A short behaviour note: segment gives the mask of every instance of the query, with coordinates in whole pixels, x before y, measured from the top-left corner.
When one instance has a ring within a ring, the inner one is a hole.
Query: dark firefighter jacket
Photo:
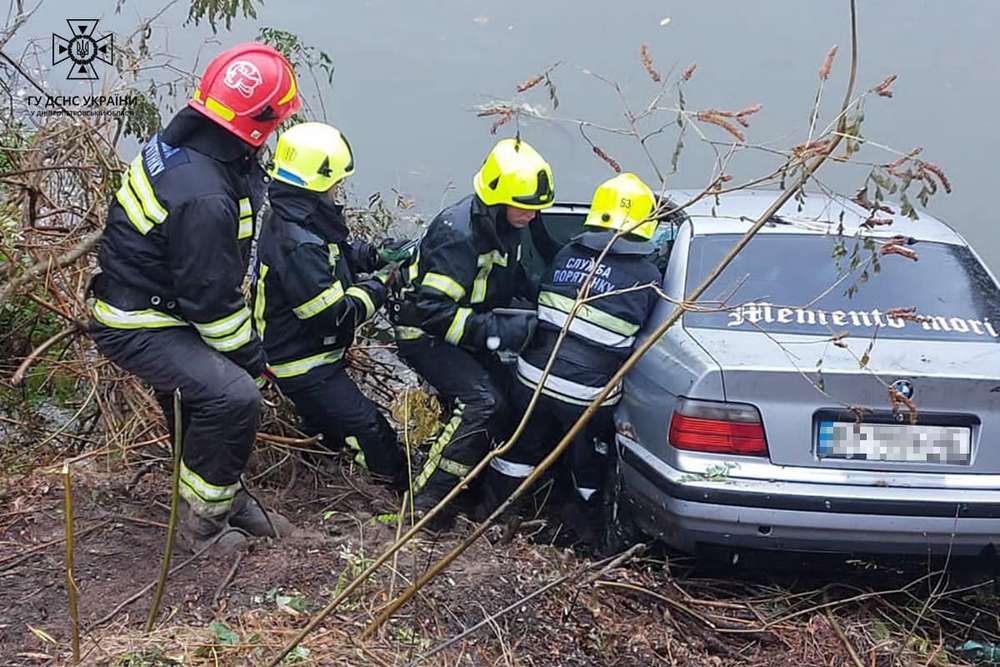
[[[265,368],[264,350],[252,329],[251,317],[241,291],[254,234],[254,220],[264,196],[264,176],[251,147],[194,111],[185,108],[144,146],[127,171],[110,207],[99,251],[100,275],[95,279],[93,317],[102,326],[121,329],[146,329],[193,326],[206,344],[224,354],[256,378]]]
[[[347,241],[348,231],[341,207],[330,203],[318,194],[276,182],[269,189],[270,210],[265,219],[259,239],[252,292],[255,327],[267,351],[270,370],[285,390],[293,391],[320,381],[338,368],[348,346],[352,343],[356,327],[372,317],[385,301],[385,286],[376,278],[355,282],[355,275],[375,271],[377,255],[368,243]]]
[[[543,393],[566,403],[585,405],[596,396],[632,351],[636,335],[645,323],[658,298],[653,288],[638,289],[612,294],[618,291],[638,286],[659,284],[662,276],[649,257],[652,246],[647,242],[634,242],[619,238],[594,273],[590,296],[609,295],[589,302],[577,311],[544,384]],[[517,378],[532,389],[536,387],[576,299],[596,260],[612,237],[612,232],[584,232],[562,249],[544,275],[538,298],[538,326],[531,341],[518,358]],[[620,387],[610,393],[604,404],[614,404],[620,399]]]
[[[430,335],[475,352],[486,351],[486,338],[495,335],[498,329],[492,309],[508,307],[515,296],[534,296],[520,262],[521,256],[522,230],[514,228],[504,219],[504,206],[488,207],[474,194],[439,212],[420,241],[418,252],[403,271],[411,288],[404,296],[407,307],[401,309],[396,328],[396,339],[408,340]]]

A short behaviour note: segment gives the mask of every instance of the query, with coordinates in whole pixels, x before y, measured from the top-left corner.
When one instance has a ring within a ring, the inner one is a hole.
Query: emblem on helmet
[[[907,399],[912,399],[914,395],[915,391],[913,384],[907,380],[897,380],[891,385],[894,390],[903,397]]]
[[[262,76],[257,66],[251,62],[243,60],[239,60],[231,64],[227,70],[224,79],[225,85],[240,92],[243,96],[248,98],[252,96],[255,90],[263,81]]]

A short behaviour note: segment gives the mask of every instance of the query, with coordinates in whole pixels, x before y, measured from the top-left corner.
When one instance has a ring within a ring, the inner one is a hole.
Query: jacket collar
[[[268,195],[271,207],[275,214],[284,220],[293,222],[331,242],[340,242],[347,238],[348,230],[342,206],[330,202],[324,194],[310,191],[273,180],[269,187]]]
[[[649,255],[656,249],[651,241],[633,241],[623,237],[615,241],[608,253],[615,254]],[[586,231],[571,240],[599,252],[603,251],[616,233],[610,231]]]
[[[471,197],[470,210],[471,229],[476,236],[485,237],[494,247],[504,247],[501,239],[515,237],[519,237],[522,230],[515,228],[508,223],[505,216],[505,205],[488,206],[474,193]]]
[[[171,146],[184,146],[222,162],[230,162],[253,159],[256,149],[193,109],[186,107],[177,113],[160,134],[162,141]]]

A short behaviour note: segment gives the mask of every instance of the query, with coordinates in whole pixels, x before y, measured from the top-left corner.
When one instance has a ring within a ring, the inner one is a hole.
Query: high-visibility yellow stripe
[[[126,214],[129,220],[133,225],[142,235],[146,235],[155,225],[145,217],[140,204],[131,189],[128,178],[125,178],[120,188],[116,193],[116,198]]]
[[[366,313],[366,320],[370,318],[374,315],[376,309],[374,303],[368,293],[360,287],[352,286],[346,290],[346,294],[360,300],[364,305]]]
[[[394,335],[397,340],[415,340],[424,336],[425,332],[420,328],[411,326],[398,325],[394,327]]]
[[[217,337],[230,334],[239,329],[250,316],[247,306],[243,306],[231,314],[213,321],[205,323],[200,323],[194,322],[193,325],[203,337]]]
[[[241,326],[234,333],[222,336],[208,337],[203,334],[202,338],[206,344],[221,352],[231,352],[238,349],[251,341],[253,332],[252,325],[247,311],[247,318]]]
[[[206,98],[204,103],[206,108],[227,121],[232,121],[236,114],[235,111],[213,98],[209,96]]]
[[[640,327],[636,324],[605,312],[590,304],[584,304],[577,310],[576,317],[624,336],[634,336],[638,331]],[[571,312],[575,303],[574,299],[549,291],[542,291],[539,295],[539,304],[551,307],[567,314]]]
[[[463,477],[469,473],[471,469],[471,467],[454,460],[443,457],[439,460],[438,468],[456,477]]]
[[[242,240],[252,237],[254,232],[253,225],[253,217],[248,217],[246,218],[240,218],[237,239]]]
[[[472,313],[471,308],[458,308],[454,317],[446,333],[445,340],[454,345],[459,345],[464,334],[467,320]]]
[[[241,198],[238,203],[239,207],[239,215],[241,218],[253,215],[251,200],[248,198]]]
[[[210,484],[192,470],[182,461],[179,476],[179,493],[197,514],[203,516],[218,516],[227,513],[240,486],[239,481],[233,484],[222,486]]]
[[[315,368],[339,362],[343,357],[344,349],[336,349],[301,359],[283,363],[270,365],[269,368],[272,374],[279,378],[288,378],[300,376]]]
[[[255,286],[254,313],[257,335],[263,342],[267,322],[265,318],[266,300],[266,279],[269,269],[268,265],[261,263]]]
[[[450,297],[455,301],[460,301],[465,294],[465,288],[452,278],[446,275],[434,272],[429,272],[424,275],[422,282],[423,286],[434,288]]]
[[[306,302],[297,307],[293,308],[293,313],[300,319],[308,319],[320,313],[344,297],[344,291],[341,283],[338,279],[334,284]]]
[[[168,213],[156,198],[151,185],[146,175],[141,156],[135,158],[131,164],[129,178],[141,203],[146,216],[155,223],[160,224],[167,218]]]
[[[464,412],[464,405],[459,402],[454,410],[451,418],[430,448],[426,462],[420,473],[414,480],[414,492],[420,492],[440,465],[445,450],[451,443],[455,432],[461,423]]]
[[[101,300],[96,300],[92,310],[95,320],[108,327],[118,329],[129,329],[158,328],[187,326],[186,322],[162,312],[151,309],[132,311],[121,310]]]
[[[488,278],[493,267],[496,266],[506,267],[508,263],[506,254],[501,254],[499,251],[495,250],[489,253],[485,253],[478,256],[477,263],[479,270],[473,284],[473,289],[470,298],[471,303],[481,303],[485,301],[487,289]]]
[[[288,103],[295,97],[297,89],[295,76],[293,71],[289,68],[286,67],[290,81],[290,85],[288,91],[278,101],[278,106],[282,106]]]
[[[367,463],[365,455],[356,436],[347,436],[345,439],[345,443],[349,449],[355,452],[354,461],[359,465],[367,470]]]

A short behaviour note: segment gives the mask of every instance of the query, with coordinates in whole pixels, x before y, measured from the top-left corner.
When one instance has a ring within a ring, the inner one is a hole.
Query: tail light
[[[714,402],[680,398],[672,415],[669,431],[669,443],[677,449],[704,452],[764,456],[768,454],[767,443],[759,411],[753,405],[734,403]]]

